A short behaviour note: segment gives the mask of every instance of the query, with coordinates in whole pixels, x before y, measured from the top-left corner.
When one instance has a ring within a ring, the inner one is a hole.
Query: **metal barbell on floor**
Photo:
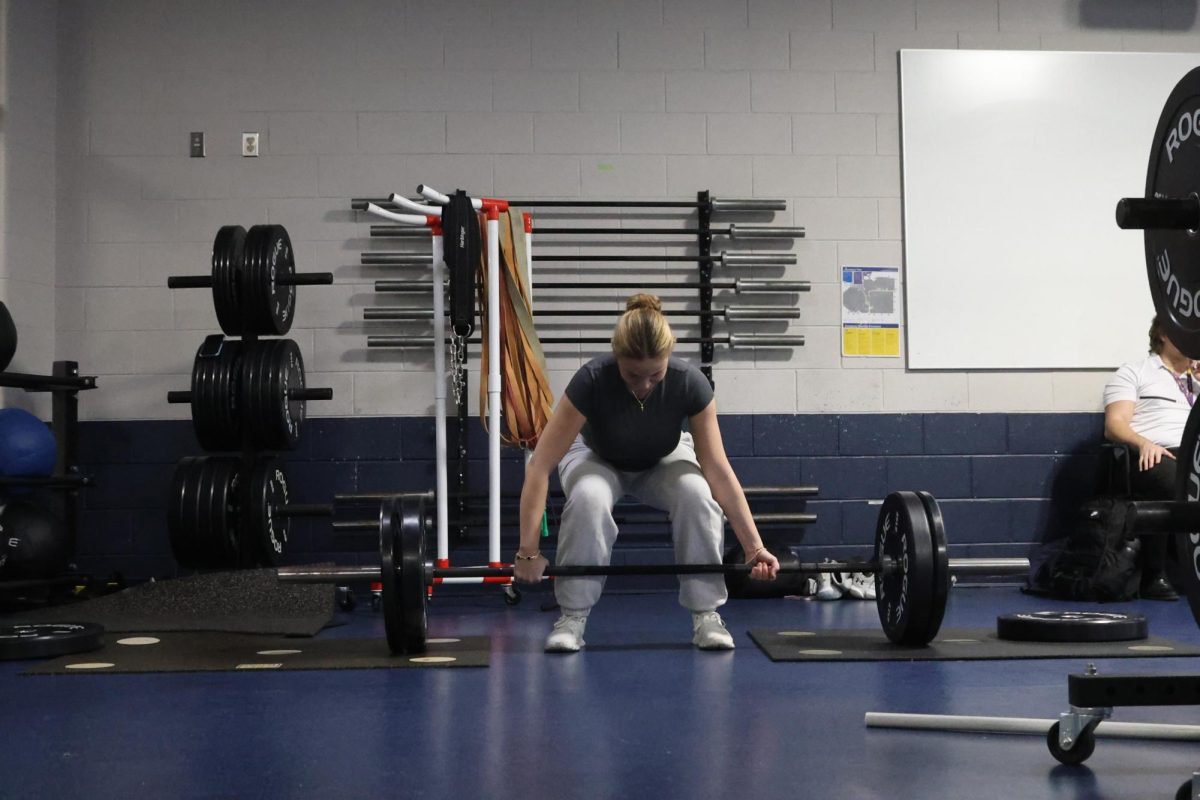
[[[883,630],[892,643],[920,647],[935,638],[944,616],[952,571],[971,571],[994,575],[1028,571],[1027,559],[948,559],[942,515],[935,499],[926,492],[893,492],[883,501],[875,531],[874,556],[870,561],[799,563],[789,567],[788,572],[858,572],[876,575],[877,607]],[[388,645],[394,654],[423,653],[427,636],[427,587],[446,578],[511,578],[512,568],[475,567],[437,568],[425,558],[426,518],[425,495],[402,495],[382,502],[379,521],[380,559],[379,567],[283,567],[278,570],[279,581],[309,583],[341,582],[366,579],[380,581]],[[750,572],[748,564],[550,566],[545,576],[733,574]]]

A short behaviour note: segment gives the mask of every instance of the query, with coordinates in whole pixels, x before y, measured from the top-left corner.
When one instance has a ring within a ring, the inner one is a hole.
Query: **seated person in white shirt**
[[[1104,390],[1105,414],[1105,436],[1111,441],[1129,446],[1137,464],[1131,475],[1131,490],[1136,499],[1173,499],[1175,495],[1176,457],[1186,422],[1200,385],[1200,380],[1192,376],[1197,363],[1181,353],[1164,333],[1157,315],[1152,321],[1149,333],[1150,355],[1142,361],[1123,365],[1112,376]],[[1152,534],[1141,537],[1142,565],[1141,596],[1148,599],[1175,600],[1178,596],[1166,576],[1165,565],[1170,536]]]

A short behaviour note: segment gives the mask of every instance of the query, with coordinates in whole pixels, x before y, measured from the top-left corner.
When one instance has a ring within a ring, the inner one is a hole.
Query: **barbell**
[[[737,278],[730,280],[690,281],[648,281],[556,282],[539,282],[537,289],[539,294],[548,290],[643,290],[654,289],[732,291],[736,294],[781,293],[810,292],[811,281],[759,280]],[[374,290],[378,293],[412,293],[428,295],[432,290],[432,282],[428,280],[404,280],[382,279],[375,281]]]
[[[866,560],[793,564],[786,572],[857,572],[875,575],[878,615],[887,638],[898,645],[923,646],[935,637],[943,619],[949,592],[951,571],[971,571],[993,574],[1028,571],[1027,559],[949,559],[941,511],[935,499],[926,492],[893,492],[882,503],[875,531],[873,559]],[[280,567],[277,578],[283,582],[319,583],[370,580],[382,583],[382,601],[388,645],[393,654],[415,654],[425,651],[428,624],[427,597],[429,586],[449,578],[511,579],[513,569],[496,567],[435,567],[425,556],[426,522],[425,495],[402,495],[382,501],[379,519],[380,565],[355,567]],[[651,564],[550,566],[545,577],[619,575],[749,574],[749,564]]]
[[[194,358],[190,391],[168,391],[168,403],[190,403],[194,431],[201,448],[210,451],[240,450],[246,438],[254,446],[272,450],[290,450],[296,446],[306,415],[306,401],[332,399],[332,388],[306,388],[304,364],[299,346],[291,339],[237,340],[214,334],[205,338]]]
[[[214,239],[210,275],[174,276],[168,279],[168,288],[208,288],[212,290],[214,307],[221,329],[229,336],[267,335],[278,336],[286,334],[292,325],[296,300],[296,285],[332,285],[332,273],[296,273],[292,244],[287,230],[282,225],[256,225],[247,230],[237,224],[220,227]]]

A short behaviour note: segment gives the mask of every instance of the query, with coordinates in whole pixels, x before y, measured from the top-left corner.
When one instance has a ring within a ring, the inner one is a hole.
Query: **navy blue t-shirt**
[[[704,374],[685,360],[669,357],[666,376],[640,404],[620,376],[616,355],[608,354],[591,360],[577,371],[565,390],[566,395],[587,420],[582,432],[585,443],[601,457],[619,470],[636,471],[648,469],[676,448],[686,420],[706,408],[713,398],[713,390]]]

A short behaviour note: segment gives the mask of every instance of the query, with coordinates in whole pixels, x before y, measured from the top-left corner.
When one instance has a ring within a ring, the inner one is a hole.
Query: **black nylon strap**
[[[473,332],[475,323],[475,313],[474,300],[476,275],[480,262],[480,231],[477,213],[473,207],[469,196],[461,189],[450,196],[450,202],[442,209],[444,259],[447,266],[449,286],[449,307],[451,328],[457,336],[466,336]]]

